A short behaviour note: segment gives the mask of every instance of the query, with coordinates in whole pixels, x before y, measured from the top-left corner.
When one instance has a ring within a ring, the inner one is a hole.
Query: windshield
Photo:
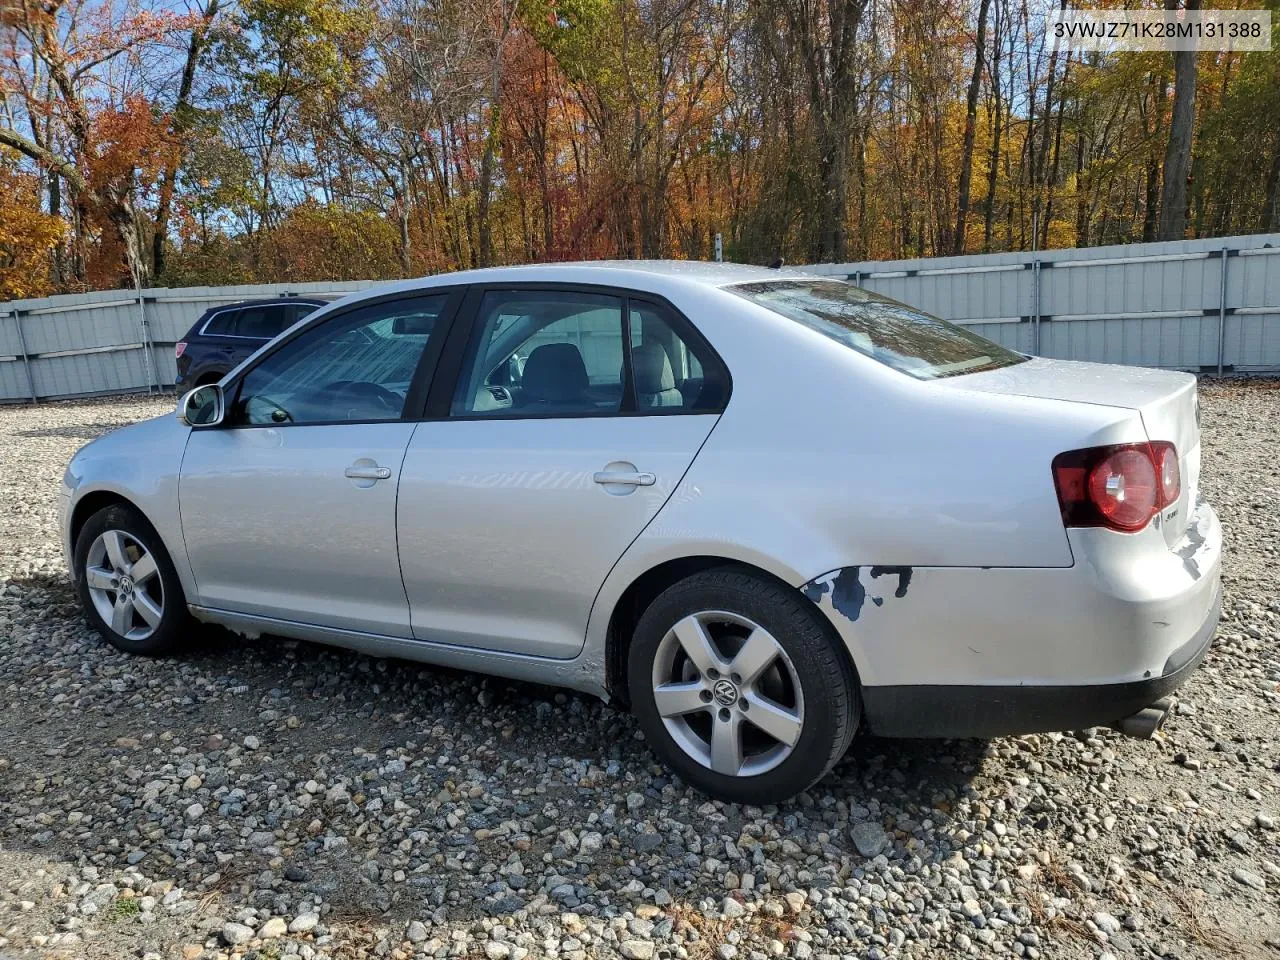
[[[1026,358],[962,327],[838,280],[781,280],[734,285],[725,289],[810,328],[896,370],[922,380],[933,379],[993,369],[1023,362]]]

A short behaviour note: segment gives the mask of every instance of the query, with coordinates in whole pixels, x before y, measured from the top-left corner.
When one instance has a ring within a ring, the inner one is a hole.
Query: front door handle
[[[624,472],[603,471],[593,474],[593,481],[598,484],[612,484],[636,486],[653,486],[656,482],[656,475],[649,472]]]
[[[381,480],[390,479],[392,469],[375,465],[353,465],[346,468],[344,472],[345,477],[349,479],[366,480]]]

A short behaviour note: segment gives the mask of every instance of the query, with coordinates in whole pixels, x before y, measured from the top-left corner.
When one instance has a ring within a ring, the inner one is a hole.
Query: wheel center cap
[[[718,703],[724,706],[731,706],[736,703],[739,697],[738,688],[731,680],[722,678],[715,683],[712,689],[713,695]]]
[[[127,576],[122,576],[118,582],[119,592],[126,597],[132,594],[134,585],[132,580]]]

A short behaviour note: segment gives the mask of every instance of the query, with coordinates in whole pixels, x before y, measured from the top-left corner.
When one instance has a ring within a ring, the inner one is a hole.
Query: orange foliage
[[[134,95],[125,99],[120,107],[103,110],[94,117],[90,147],[88,181],[98,192],[108,192],[123,179],[144,187],[151,184],[176,146],[171,140],[169,117],[156,112],[145,97]]]

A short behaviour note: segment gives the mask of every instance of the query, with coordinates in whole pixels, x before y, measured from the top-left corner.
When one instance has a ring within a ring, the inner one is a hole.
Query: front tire
[[[857,728],[862,708],[852,665],[818,612],[799,593],[765,576],[728,566],[698,573],[670,587],[651,603],[638,622],[628,658],[628,686],[634,714],[656,752],[689,783],[714,798],[763,805],[788,799],[818,781],[845,752]]]
[[[153,527],[136,509],[124,504],[112,504],[89,517],[77,537],[74,558],[77,591],[88,622],[115,647],[131,654],[156,655],[172,650],[189,618],[184,593],[174,565]]]

